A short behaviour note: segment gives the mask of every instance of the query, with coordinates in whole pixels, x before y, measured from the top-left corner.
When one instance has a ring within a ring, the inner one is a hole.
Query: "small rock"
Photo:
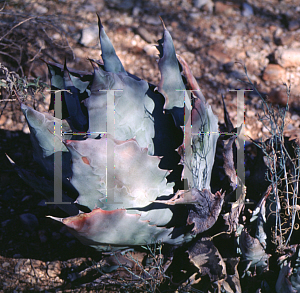
[[[147,45],[143,47],[145,48],[143,48],[147,55],[154,57],[157,57],[158,55],[158,51],[154,45],[150,44]]]
[[[300,28],[300,21],[298,20],[293,20],[289,22],[288,27],[288,28],[290,31],[294,31]]]
[[[243,7],[242,14],[244,17],[250,17],[254,15],[253,9],[252,6],[247,3],[243,3]]]
[[[107,0],[106,3],[109,7],[124,10],[129,10],[133,8],[135,4],[134,1],[135,0],[125,0],[127,1],[119,0]]]
[[[8,127],[12,125],[13,124],[13,120],[10,118],[9,117],[6,121],[5,126]]]
[[[81,10],[83,10],[87,12],[94,12],[96,11],[96,7],[92,4],[86,4],[82,6],[81,5]]]
[[[7,262],[3,262],[5,263],[2,263],[2,266],[3,268],[11,266],[9,265],[11,264]]]
[[[134,16],[138,16],[142,11],[142,9],[140,7],[136,6],[135,6],[132,11],[132,15]]]
[[[283,67],[285,68],[290,67],[295,67],[300,66],[300,48],[286,49],[285,49],[281,47],[275,51],[274,55],[276,63],[277,63]]]
[[[199,8],[197,9],[202,9],[206,11],[212,12],[214,7],[214,3],[210,0],[194,0],[193,3],[194,7]]]
[[[139,26],[136,30],[136,33],[142,37],[146,42],[151,43],[155,42],[156,40],[156,39],[152,34],[148,32],[148,30],[143,27]]]
[[[287,46],[287,47],[291,46],[294,41],[295,41],[295,37],[293,33],[285,33],[279,37],[278,40],[278,44],[283,46]]]
[[[214,23],[214,24],[211,25],[211,29],[214,33],[219,34],[223,33],[222,32],[221,29],[219,25]]]
[[[99,34],[99,30],[98,25],[95,25],[91,26],[82,30],[81,38],[79,43],[87,47],[92,45],[96,45],[98,42]]]
[[[7,117],[3,115],[1,115],[0,118],[0,125],[4,125],[7,119]]]
[[[280,65],[276,64],[268,64],[263,73],[263,75],[262,77],[264,81],[275,81],[273,82],[279,81],[285,78],[285,70]]]
[[[254,117],[255,116],[255,112],[252,110],[247,110],[246,113],[247,117]]]
[[[159,18],[159,17],[149,15],[145,15],[142,19],[143,22],[151,25],[160,25],[161,23],[161,22]]]
[[[37,13],[38,14],[46,14],[48,12],[48,8],[38,4],[39,3],[35,3],[34,6],[33,6]]]
[[[189,18],[194,21],[201,19],[202,15],[202,13],[200,12],[191,12],[193,13],[189,13]]]
[[[200,9],[210,1],[208,0],[193,0],[193,6]]]
[[[228,48],[236,48],[238,45],[238,38],[237,36],[233,36],[225,40],[225,46]]]
[[[233,14],[234,12],[233,6],[228,4],[225,4],[221,2],[215,2],[215,14],[226,15],[228,16]]]
[[[300,117],[298,116],[300,115],[294,114],[291,116],[291,119],[295,121],[299,120]]]
[[[215,59],[219,62],[223,64],[226,63],[230,62],[231,60],[227,55],[220,50],[216,50],[218,49],[214,50],[210,50],[208,51],[208,55],[209,55]]]
[[[21,215],[20,216],[21,221],[24,226],[24,228],[28,230],[29,231],[33,231],[37,228],[39,224],[38,220],[36,216],[30,213],[26,213]]]
[[[23,133],[28,134],[30,133],[30,130],[28,124],[27,123],[25,124],[24,125],[22,129]]]
[[[61,271],[61,265],[59,261],[52,261],[54,262],[50,262],[47,267],[47,273],[49,277],[54,278],[59,275],[60,275]]]

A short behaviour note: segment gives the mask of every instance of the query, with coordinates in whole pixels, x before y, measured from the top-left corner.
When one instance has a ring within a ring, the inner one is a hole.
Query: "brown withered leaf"
[[[222,216],[225,222],[225,225],[229,226],[228,231],[229,232],[236,232],[238,228],[240,225],[239,220],[240,214],[244,208],[245,204],[245,194],[241,193],[241,194],[236,202],[232,203],[231,207],[231,211],[226,213],[227,214],[222,214]]]
[[[238,264],[239,264],[240,258],[227,258],[229,259],[224,259],[224,260],[226,264],[227,276],[225,280],[222,285],[226,292],[231,293],[240,293],[242,292],[239,275],[237,268]]]
[[[158,200],[154,202],[157,202],[171,205],[180,204],[184,204],[189,205],[188,208],[189,209],[188,213],[187,224],[190,225],[194,224],[192,231],[195,235],[203,232],[211,228],[215,223],[220,213],[223,204],[224,198],[225,193],[221,194],[221,192],[217,190],[216,194],[212,194],[210,190],[204,189],[200,191],[195,188],[193,188],[188,191],[183,190],[179,190],[174,197],[169,200]]]
[[[219,287],[223,283],[227,275],[226,272],[226,266],[224,261],[221,255],[217,249],[214,245],[212,241],[208,240],[209,239],[202,238],[190,246],[187,251],[190,261],[193,265],[199,269],[199,274],[202,276],[208,275],[212,283],[217,282]],[[190,279],[190,282],[195,281],[195,277],[193,274],[192,278],[194,279]]]

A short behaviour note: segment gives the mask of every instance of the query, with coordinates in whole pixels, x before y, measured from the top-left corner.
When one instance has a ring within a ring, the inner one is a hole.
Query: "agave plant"
[[[62,102],[62,118],[56,110],[54,117],[48,113],[40,113],[21,102],[21,108],[29,125],[35,160],[42,166],[48,179],[31,176],[19,170],[19,174],[31,185],[40,190],[53,202],[53,180],[62,182],[62,202],[57,204],[71,216],[64,218],[50,217],[63,223],[83,243],[101,251],[113,250],[131,246],[160,242],[178,245],[191,240],[196,235],[212,227],[217,219],[222,207],[224,196],[220,191],[213,195],[209,187],[218,134],[218,120],[205,100],[194,77],[184,60],[176,55],[171,35],[163,24],[163,37],[158,42],[160,81],[157,87],[125,71],[99,19],[99,32],[102,54],[102,60],[90,60],[94,69],[93,73],[78,71],[47,61],[51,80],[52,96],[52,105]],[[62,160],[62,177],[54,170],[54,161]],[[64,202],[71,202],[67,206]]]
[[[30,127],[35,159],[44,167],[48,175],[53,176],[53,163],[54,153],[62,152],[63,168],[63,187],[73,186],[79,194],[76,200],[79,214],[63,219],[52,218],[61,221],[84,243],[103,250],[131,245],[142,245],[160,241],[172,244],[180,244],[191,239],[195,235],[210,228],[216,220],[222,205],[223,195],[219,193],[213,195],[210,191],[210,179],[218,134],[217,118],[198,91],[190,99],[183,81],[171,36],[165,27],[163,36],[158,45],[161,80],[157,87],[126,72],[105,32],[99,18],[100,41],[102,52],[102,61],[91,60],[95,70],[92,75],[79,73],[49,62],[48,61],[52,90],[62,90],[63,112],[65,118],[62,122],[46,113],[40,113],[21,103],[21,108]],[[170,225],[172,219],[180,216],[169,205],[178,203],[189,204],[187,221],[184,227]],[[120,91],[114,91],[114,110],[109,112],[114,114],[114,124],[110,134],[107,125],[109,109],[108,95],[107,91],[116,89]],[[186,64],[181,60],[181,65],[193,90],[200,90]],[[192,125],[192,130],[195,134],[187,145],[183,138],[186,125]],[[176,190],[185,176],[181,174],[192,173],[191,177],[186,179],[187,190]],[[62,125],[63,139],[53,132],[55,123]],[[107,162],[114,161],[114,168],[107,171]],[[88,133],[80,139],[76,135],[78,131]],[[189,147],[193,150],[188,154],[183,154],[182,150]],[[79,207],[89,208],[90,213],[83,213]],[[166,197],[170,200],[158,201],[162,196]],[[114,198],[107,198],[108,192]],[[107,182],[114,182],[111,186]]]

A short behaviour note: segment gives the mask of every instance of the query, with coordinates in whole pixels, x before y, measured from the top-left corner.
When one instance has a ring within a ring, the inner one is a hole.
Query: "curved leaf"
[[[164,109],[170,110],[175,107],[182,108],[184,107],[185,95],[186,88],[185,87],[181,76],[177,59],[173,42],[172,38],[169,32],[162,21],[164,31],[162,39],[158,41],[159,45],[157,47],[160,53],[160,59],[158,64],[161,75],[161,79],[158,86],[158,90],[165,98],[165,102]]]
[[[145,245],[158,242],[159,241],[172,244],[182,244],[186,239],[182,236],[172,239],[172,229],[163,228],[152,225],[149,225],[148,221],[144,221],[140,220],[141,215],[135,214],[128,214],[125,209],[119,209],[110,211],[106,211],[98,208],[89,213],[80,214],[76,216],[63,219],[61,219],[50,217],[56,220],[60,221],[70,229],[70,230],[83,244],[92,246],[99,250],[102,250],[103,246],[108,245],[124,246],[133,245]]]
[[[149,204],[159,196],[164,195],[168,195],[173,193],[173,184],[167,182],[166,177],[169,173],[158,168],[159,161],[158,157],[149,156],[146,149],[140,148],[137,142],[132,139],[124,142],[115,140],[105,135],[100,140],[88,139],[84,141],[67,141],[66,144],[72,155],[72,164],[73,175],[70,181],[78,191],[79,195],[77,202],[82,205],[87,206],[92,210],[95,206],[100,207],[106,210],[112,210],[116,208],[132,208],[143,207]],[[106,185],[107,179],[106,174],[115,181],[114,196],[111,203],[106,203]],[[112,157],[114,156],[115,170],[107,170],[107,159]],[[109,152],[107,157],[107,140],[114,142],[114,149]],[[112,202],[120,202],[123,204],[116,204]]]
[[[107,132],[107,111],[115,113],[114,137],[119,140],[124,140],[135,138],[141,147],[149,149],[149,154],[154,154],[154,148],[152,139],[154,136],[154,123],[151,114],[154,108],[154,101],[147,96],[148,87],[148,83],[142,80],[137,80],[123,73],[117,74],[103,71],[101,68],[95,68],[93,82],[91,88],[91,96],[84,101],[89,113],[89,132]],[[107,109],[107,90],[119,90],[114,93],[114,109]]]
[[[126,72],[120,60],[116,54],[115,50],[110,40],[106,34],[103,26],[102,25],[99,15],[96,16],[98,16],[99,36],[101,45],[102,53],[102,58],[104,62],[104,69],[109,72],[115,73],[124,72],[126,75]]]
[[[195,224],[192,230],[194,234],[198,234],[203,232],[211,228],[215,223],[221,211],[224,199],[225,193],[221,194],[222,193],[218,192],[214,195],[208,190],[204,189],[200,191],[194,188],[190,189],[192,190],[186,191],[179,190],[174,197],[167,201],[161,200],[157,200],[156,202],[164,203],[169,205],[180,204],[185,204],[190,205],[188,215],[187,224],[190,225]]]

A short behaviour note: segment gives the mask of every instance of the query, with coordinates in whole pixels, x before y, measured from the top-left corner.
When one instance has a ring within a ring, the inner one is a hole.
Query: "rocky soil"
[[[237,114],[236,94],[229,89],[250,89],[249,85],[240,81],[247,81],[244,69],[245,65],[249,77],[263,97],[274,106],[285,107],[288,100],[284,82],[291,86],[289,101],[289,111],[286,117],[286,136],[299,137],[300,118],[300,8],[298,0],[279,1],[275,0],[260,1],[256,0],[241,1],[183,0],[168,1],[162,0],[141,1],[137,0],[119,1],[90,0],[68,1],[25,0],[19,1],[0,2],[3,7],[0,13],[0,63],[21,76],[26,76],[30,82],[38,77],[48,83],[47,67],[39,58],[60,63],[66,58],[68,67],[91,72],[92,68],[87,58],[100,58],[96,12],[100,15],[103,25],[127,71],[157,85],[160,78],[157,62],[157,51],[153,45],[162,36],[161,16],[172,36],[177,53],[183,57],[191,67],[204,95],[221,121],[224,121],[221,95],[224,95],[229,114],[235,126]],[[97,271],[93,266],[99,256],[92,250],[82,245],[57,223],[46,217],[47,215],[64,216],[63,212],[52,205],[46,205],[42,196],[31,189],[17,175],[6,158],[5,152],[20,166],[29,170],[39,170],[32,158],[29,131],[17,101],[6,101],[12,99],[2,90],[0,98],[0,266],[0,289],[4,292],[13,292],[46,290],[50,292],[94,292],[101,289],[104,293],[105,286],[95,283]],[[262,101],[255,91],[245,93],[245,115],[246,135],[254,139],[269,137],[269,131],[259,119]],[[28,104],[34,105],[37,109],[47,111],[50,99],[49,91],[44,95],[28,96]]]

